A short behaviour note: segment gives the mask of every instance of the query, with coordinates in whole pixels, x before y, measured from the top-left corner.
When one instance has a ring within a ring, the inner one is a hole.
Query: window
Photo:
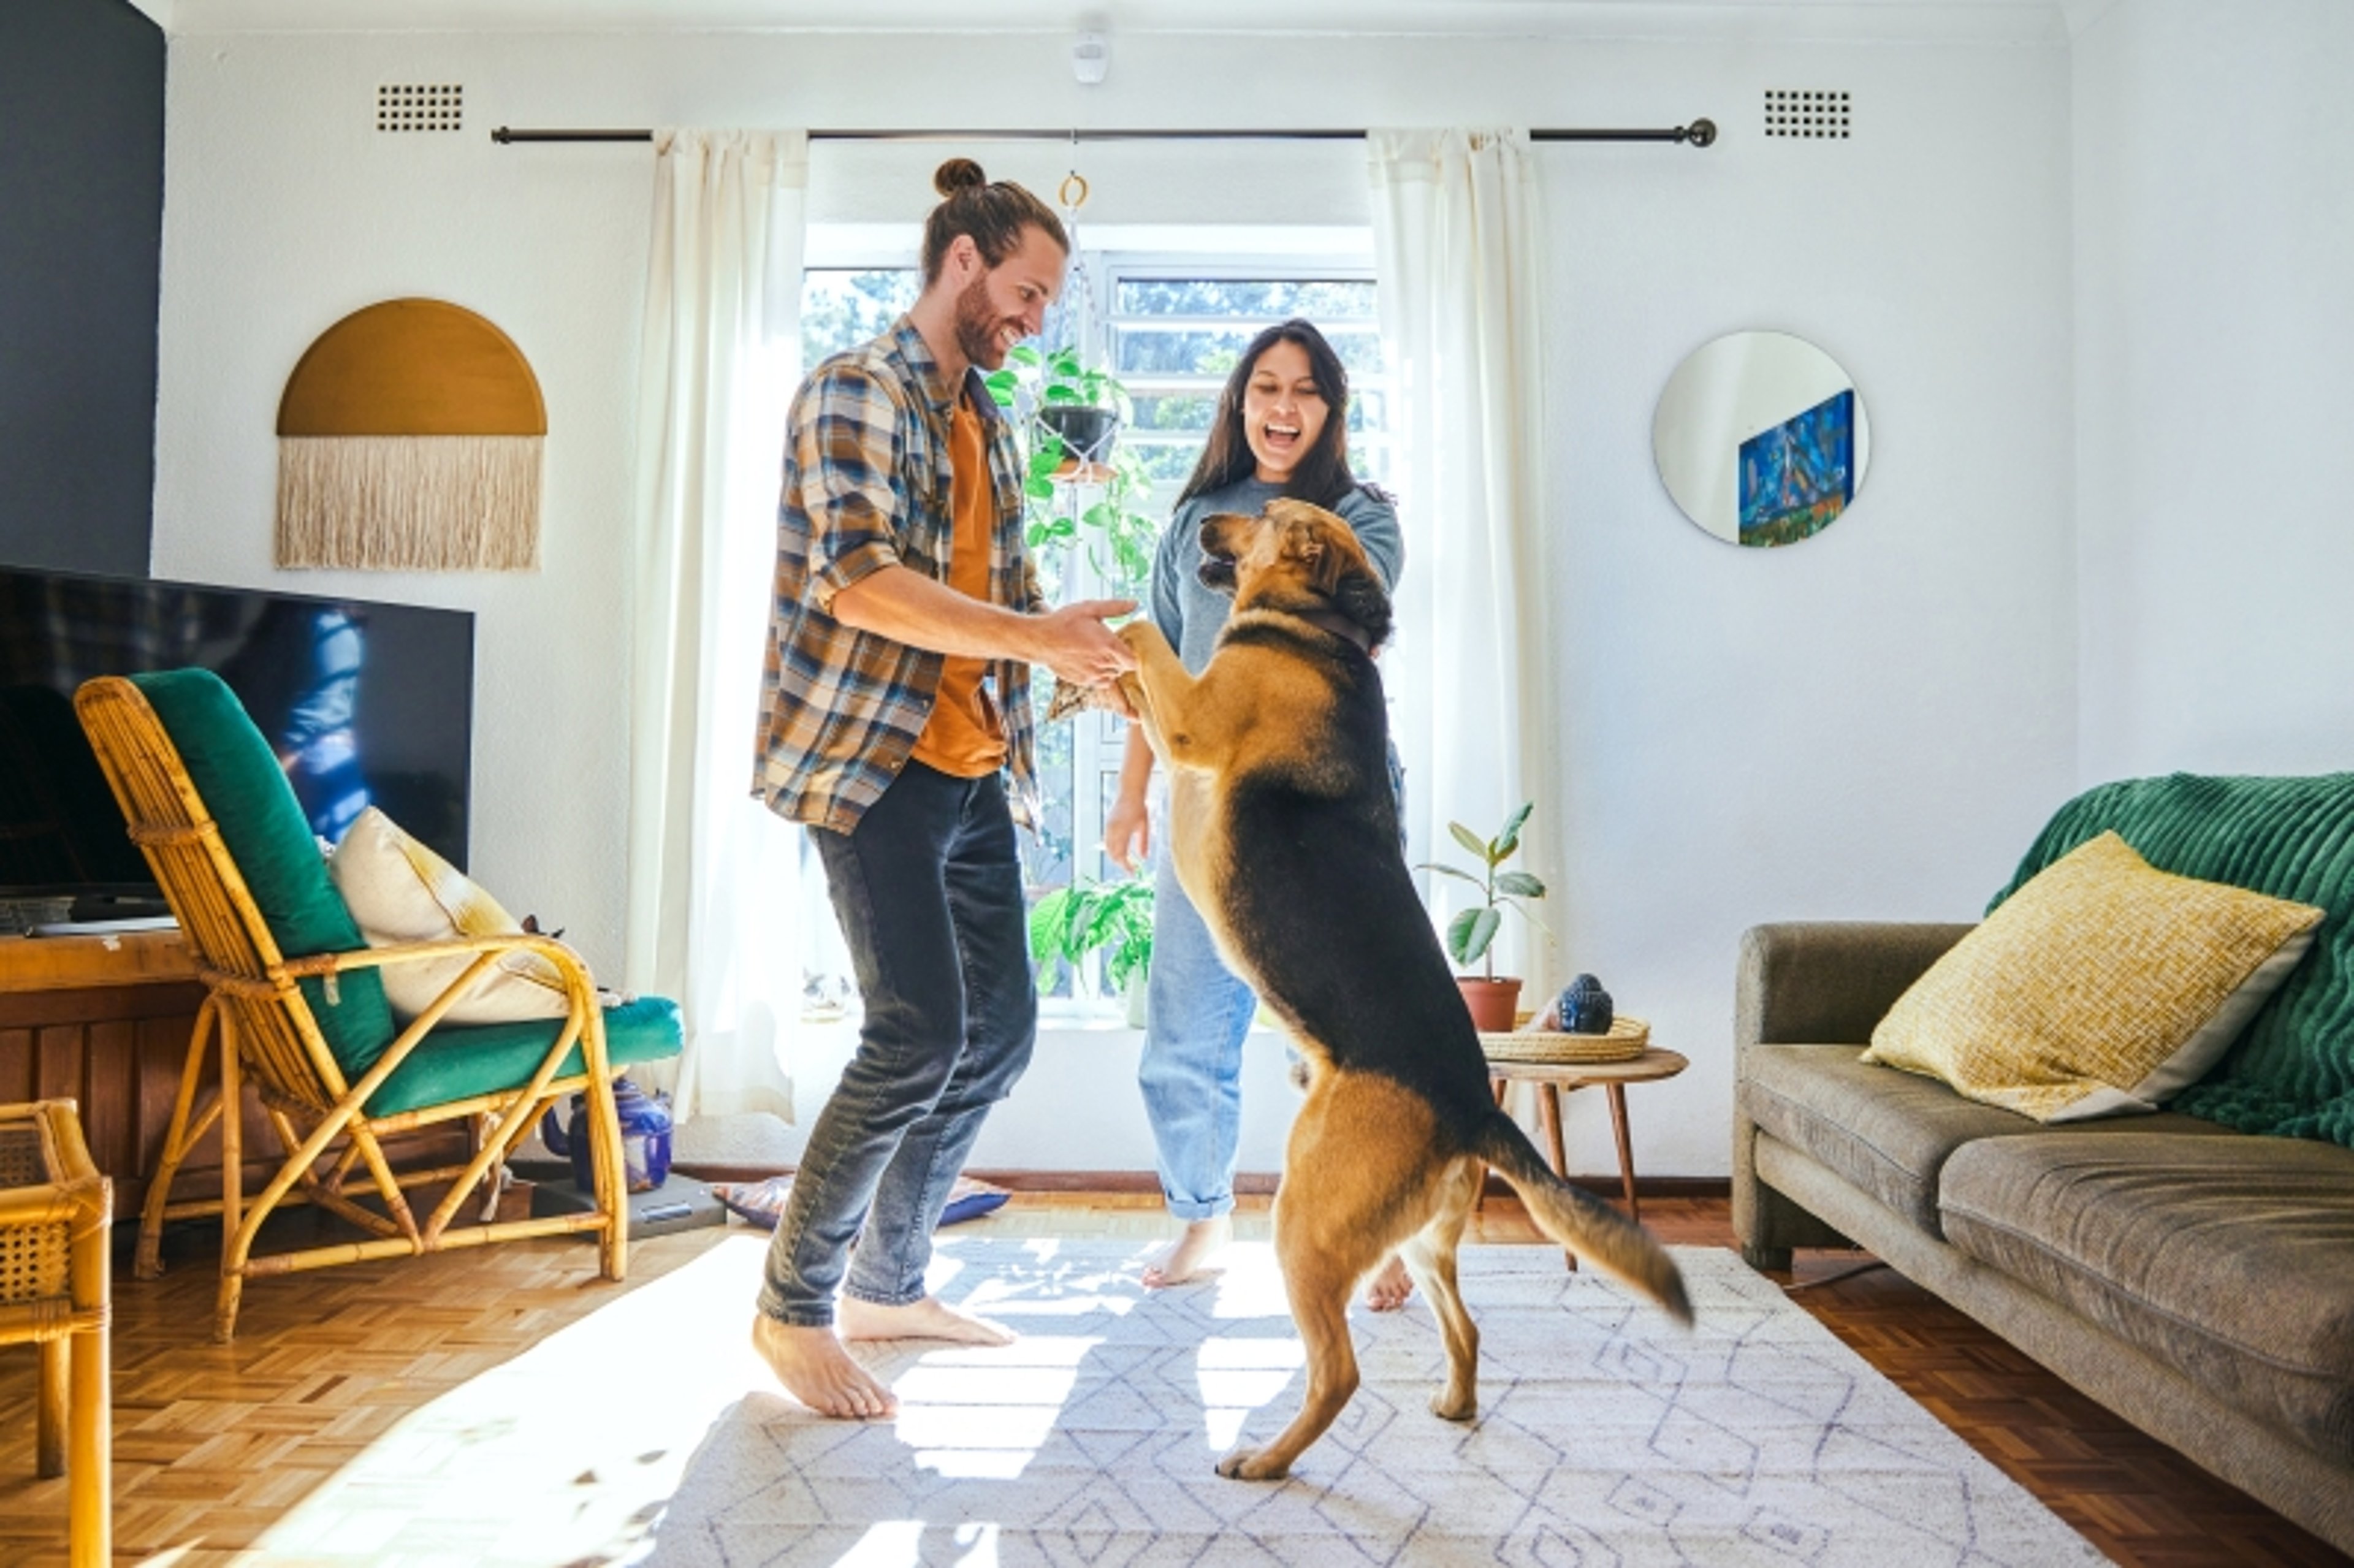
[[[1082,250],[1074,260],[1064,295],[1046,323],[1045,344],[1077,348],[1083,364],[1110,367],[1130,395],[1134,418],[1119,440],[1145,482],[1139,509],[1164,522],[1200,455],[1224,382],[1251,338],[1268,324],[1297,315],[1313,321],[1331,343],[1351,375],[1350,460],[1358,478],[1378,482],[1390,471],[1389,400],[1372,277],[1361,265],[1337,266],[1304,255],[1207,267],[1199,259]],[[1114,801],[1126,734],[1122,720],[1092,712],[1038,728],[1038,758],[1044,810],[1038,835],[1023,840],[1025,877],[1034,901],[1074,879],[1110,883],[1120,876],[1101,850],[1105,821]],[[805,272],[801,323],[805,366],[878,334],[917,297],[919,274],[912,268],[813,268]],[[1083,543],[1041,549],[1040,572],[1052,599],[1143,596],[1146,584],[1121,580],[1116,567]],[[1079,976],[1060,965],[1040,983],[1052,1012],[1110,1015],[1098,962]],[[1091,485],[1056,484],[1052,498],[1032,502],[1033,532],[1050,514],[1076,516],[1096,498]],[[1050,682],[1034,684],[1042,713]]]

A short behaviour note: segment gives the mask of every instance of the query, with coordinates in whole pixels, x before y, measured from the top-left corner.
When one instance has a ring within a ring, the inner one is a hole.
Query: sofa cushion
[[[1909,1073],[1864,1063],[1854,1045],[1778,1044],[1750,1046],[1741,1054],[1740,1103],[1747,1116],[1771,1136],[1797,1149],[1934,1237],[1941,1234],[1937,1186],[1946,1160],[1971,1140],[2041,1131],[2037,1123],[2023,1115],[1965,1099],[1941,1083]],[[2225,1136],[2216,1125],[2167,1112],[2126,1122],[2091,1125]]]
[[[1855,1045],[1770,1044],[1751,1046],[1741,1054],[1741,1107],[1763,1130],[1808,1155],[1925,1231],[1935,1234],[1938,1171],[1954,1150],[1969,1139],[2032,1128],[2036,1124],[2019,1114],[1964,1099],[1941,1084],[1898,1070],[1863,1064]]]
[[[2069,801],[2047,823],[1997,906],[2047,866],[2105,831],[2115,830],[2153,865],[2174,874],[2224,883],[2321,907],[2327,913],[2316,933],[2316,949],[2256,1015],[2216,1070],[2175,1098],[2174,1108],[2249,1131],[2328,1140],[2354,1148],[2354,772],[2311,777],[2221,778],[2181,774],[2102,785]]]
[[[2211,1068],[2306,954],[2320,908],[2152,868],[2115,832],[2105,832],[2038,874],[1941,958],[1898,1000],[1874,1030],[1865,1060],[1938,1077],[1968,1097],[2053,1123],[2155,1109]]]
[[[2316,1141],[2232,1136],[2190,1139],[2157,1134],[2143,1121],[1981,1140],[1956,1150],[1945,1165],[1939,1191],[1946,1240],[1959,1251],[2065,1306],[2183,1373],[2253,1417],[2288,1429],[2340,1463],[2354,1459],[2354,1152]]]

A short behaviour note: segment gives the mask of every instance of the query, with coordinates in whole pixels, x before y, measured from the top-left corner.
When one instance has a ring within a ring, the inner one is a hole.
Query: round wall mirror
[[[1681,509],[1697,524],[1722,540],[1752,547],[1792,545],[1824,530],[1841,514],[1861,486],[1870,450],[1864,407],[1847,374],[1826,353],[1802,339],[1780,332],[1745,331],[1716,338],[1692,352],[1678,367],[1659,397],[1653,426],[1654,459],[1662,482]]]

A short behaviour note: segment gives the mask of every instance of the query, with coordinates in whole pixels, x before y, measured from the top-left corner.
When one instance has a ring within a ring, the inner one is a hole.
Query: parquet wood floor
[[[413,1412],[618,1298],[596,1278],[587,1246],[557,1239],[337,1268],[252,1283],[235,1344],[211,1344],[210,1235],[194,1225],[172,1237],[173,1269],[154,1284],[129,1279],[127,1252],[118,1263],[113,1337],[117,1561],[201,1568],[246,1561],[267,1530]],[[2237,1564],[2354,1567],[2349,1560],[2106,1413],[1971,1320],[1884,1269],[1801,1291],[1796,1298],[1858,1352],[2115,1561],[2141,1568]],[[32,1478],[36,1353],[27,1347],[0,1353],[0,1563],[48,1568],[66,1563],[66,1483]],[[1157,1197],[1138,1194],[1023,1193],[979,1226],[1005,1235],[1150,1236],[1170,1232]],[[1644,1202],[1645,1221],[1671,1244],[1731,1245],[1725,1199],[1654,1198]],[[635,1244],[629,1290],[637,1290],[709,1253],[726,1233],[705,1229]],[[1541,1241],[1515,1202],[1490,1199],[1471,1239],[1507,1244]],[[1855,1265],[1855,1254],[1802,1254],[1797,1281],[1822,1280]],[[1265,1199],[1245,1199],[1238,1230],[1265,1234]]]

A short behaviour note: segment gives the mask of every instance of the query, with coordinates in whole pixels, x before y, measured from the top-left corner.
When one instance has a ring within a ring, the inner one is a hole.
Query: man
[[[855,1419],[891,1415],[896,1402],[847,1352],[842,1340],[924,1338],[1003,1344],[1008,1330],[959,1312],[924,1292],[931,1232],[990,1105],[1005,1095],[1029,1061],[1037,1017],[1013,821],[1016,805],[1034,819],[1035,786],[1026,665],[1042,662],[1065,681],[1100,685],[1134,664],[1102,620],[1134,609],[1129,600],[1044,608],[1023,545],[1019,450],[981,380],[1018,340],[1036,334],[1063,279],[1069,244],[1054,212],[1017,185],[990,184],[970,160],[950,160],[935,176],[944,198],[925,227],[923,294],[884,337],[818,366],[797,396],[790,420],[774,606],[757,747],[755,789],[774,811],[811,827],[865,1007],[858,1050],[813,1128],[769,1255],[753,1341],[789,1392],[822,1414]]]

